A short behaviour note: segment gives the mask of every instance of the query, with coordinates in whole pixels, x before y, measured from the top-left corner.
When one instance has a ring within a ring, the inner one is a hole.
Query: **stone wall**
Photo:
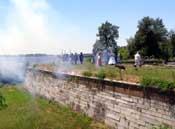
[[[165,124],[175,127],[175,93],[172,91],[164,92],[160,93],[157,89],[151,88],[147,89],[143,89],[138,85],[119,82],[114,82],[105,80],[101,80],[93,78],[89,78],[64,74],[55,74],[50,72],[37,70],[29,70],[26,76],[26,81],[25,88],[34,94],[37,94],[61,103],[61,104],[70,106],[74,110],[84,113],[95,119],[99,121],[103,121],[112,128],[121,129],[146,129],[156,125]]]

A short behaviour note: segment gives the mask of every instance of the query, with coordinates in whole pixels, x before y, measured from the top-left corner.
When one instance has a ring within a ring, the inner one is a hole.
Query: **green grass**
[[[137,70],[131,65],[123,65],[126,67],[126,71],[124,72],[122,72],[123,77],[126,78],[129,76],[130,77],[138,77],[139,81],[143,78],[143,77],[148,76],[151,78],[155,78],[157,79],[171,81],[175,81],[175,69],[174,67],[160,66],[149,65],[145,65],[140,68],[137,69]],[[104,66],[100,68],[96,68],[93,64],[87,63],[83,65],[79,65],[75,66],[76,69],[83,70],[87,70],[93,73],[97,73],[99,71],[103,70],[105,72],[106,78],[113,79],[115,79],[120,80],[120,76],[119,69],[114,67],[115,66]]]
[[[98,78],[102,79],[117,80],[121,80],[129,82],[138,83],[144,84],[144,86],[158,85],[157,87],[163,89],[161,90],[173,89],[175,86],[175,67],[171,67],[159,64],[160,65],[144,65],[140,68],[136,69],[132,66],[134,65],[128,65],[124,64],[125,68],[126,66],[126,71],[121,71],[117,68],[113,66],[107,66],[97,67],[89,62],[85,62],[83,65],[79,64],[80,65],[71,65],[71,67],[67,67],[65,66],[60,68],[65,69],[69,69],[66,71],[78,71],[79,74],[90,77],[91,75]],[[145,83],[145,78],[147,78],[146,80],[151,80],[146,82],[147,85],[145,85],[144,81]],[[83,72],[86,71],[85,73]]]
[[[106,74],[105,70],[101,69],[103,70],[99,70],[96,74],[95,76],[100,79],[105,79],[106,75]]]
[[[162,91],[170,90],[175,88],[175,68],[161,65],[144,65],[140,68],[136,69],[131,65],[125,65],[126,69],[126,71],[121,71],[121,74],[119,70],[120,69],[113,67],[115,66],[105,66],[98,68],[96,68],[93,64],[87,63],[86,64],[79,66],[75,66],[77,70],[78,68],[81,70],[87,70],[97,77],[100,78],[104,78],[100,76],[103,75],[107,78],[111,80],[122,80],[130,82],[139,83],[144,87],[149,87],[151,86],[159,88]]]
[[[164,91],[171,90],[175,88],[175,82],[171,81],[157,79],[148,77],[144,77],[141,81],[141,86],[145,88],[148,87],[154,87],[158,88],[162,91]]]
[[[97,124],[90,119],[90,118],[85,115],[73,112],[68,108],[57,104],[53,102],[50,102],[42,98],[38,97],[34,97],[29,94],[21,88],[17,87],[7,86],[0,88],[0,91],[4,97],[7,105],[8,106],[0,110],[0,129],[97,129],[101,126],[104,129],[108,129],[102,124]]]

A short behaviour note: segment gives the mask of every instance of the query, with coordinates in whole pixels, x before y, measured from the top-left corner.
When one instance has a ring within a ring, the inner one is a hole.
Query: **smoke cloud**
[[[24,57],[12,56],[0,56],[0,82],[3,83],[18,83],[23,81],[24,80],[26,67],[25,59]]]
[[[47,0],[9,0],[9,5],[6,10],[7,16],[6,16],[3,28],[0,29],[0,37],[1,45],[0,54],[13,54],[36,53],[59,54],[60,54],[62,50],[63,49],[69,51],[70,49],[79,50],[78,48],[80,46],[82,49],[81,45],[76,46],[74,43],[78,43],[82,44],[83,40],[82,37],[80,33],[80,29],[77,25],[73,24],[66,19],[62,17],[62,16],[59,12],[54,10]]]
[[[66,52],[70,52],[70,49],[78,52],[83,51],[82,46],[79,44],[83,44],[84,41],[80,32],[80,29],[77,25],[73,24],[68,20],[62,17],[58,10],[56,11],[54,10],[47,0],[8,0],[7,6],[0,6],[0,10],[4,9],[3,22],[3,27],[0,23],[0,55],[6,55],[29,54],[39,53],[54,54],[60,54],[64,49]],[[15,56],[12,57],[8,56],[0,56],[0,80],[6,82],[10,81],[23,80],[26,66],[26,61],[25,57],[21,57]],[[77,48],[76,46],[77,43]]]

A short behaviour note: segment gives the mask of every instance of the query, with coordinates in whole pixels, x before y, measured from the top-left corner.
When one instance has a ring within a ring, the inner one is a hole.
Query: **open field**
[[[63,106],[61,106],[53,102],[48,101],[39,97],[29,95],[24,89],[19,86],[18,87],[14,86],[6,86],[0,88],[0,93],[4,96],[6,101],[7,107],[1,108],[0,111],[0,129],[108,129],[102,124],[93,122],[90,118],[82,114],[76,113],[67,108]]]

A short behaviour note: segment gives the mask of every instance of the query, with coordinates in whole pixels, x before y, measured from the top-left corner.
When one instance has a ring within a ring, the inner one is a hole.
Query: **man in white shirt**
[[[141,57],[139,53],[140,52],[137,52],[134,57],[135,61],[135,67],[138,67],[139,66],[140,68],[141,64]]]

